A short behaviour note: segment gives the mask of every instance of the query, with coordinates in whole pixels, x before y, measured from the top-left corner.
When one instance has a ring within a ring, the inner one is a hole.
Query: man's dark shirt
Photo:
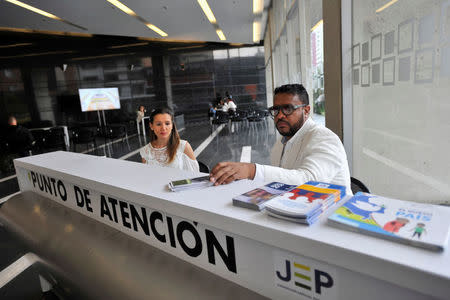
[[[30,131],[26,128],[20,125],[15,126],[8,126],[7,128],[6,141],[11,152],[17,153],[23,156],[28,155],[28,151],[31,149],[34,139]]]

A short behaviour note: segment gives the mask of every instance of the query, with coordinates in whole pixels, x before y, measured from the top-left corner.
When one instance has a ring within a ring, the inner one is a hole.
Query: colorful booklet
[[[336,200],[338,201],[344,198],[346,194],[346,187],[344,186],[333,184],[321,182],[313,181],[309,181],[304,184],[308,185],[315,186],[315,187],[322,188],[338,190],[340,191],[340,199]]]
[[[279,216],[283,218],[317,220],[313,217],[319,214],[320,215],[326,209],[334,204],[340,196],[340,190],[333,189],[321,188],[307,184],[305,184],[297,187],[290,191],[271,200],[266,203],[266,211],[273,216]]]
[[[279,195],[291,190],[297,186],[293,185],[289,185],[277,182],[272,182],[268,184],[259,188],[254,189],[243,194],[237,196],[233,198],[233,205],[247,208],[256,210],[260,210],[264,209],[266,202],[271,199]]]
[[[441,206],[398,200],[366,193],[358,192],[334,212],[328,219],[330,225],[379,237],[436,251],[442,251],[446,246],[448,241],[450,222],[450,209]]]
[[[184,191],[182,190],[197,189],[212,186],[213,184],[209,179],[209,175],[205,176],[193,178],[180,180],[170,182],[168,185],[170,189],[171,190],[175,192]]]

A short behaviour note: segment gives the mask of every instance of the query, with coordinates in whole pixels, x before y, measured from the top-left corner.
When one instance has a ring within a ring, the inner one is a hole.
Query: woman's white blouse
[[[187,141],[181,139],[174,160],[169,164],[167,164],[167,157],[168,159],[167,151],[167,147],[159,148],[154,148],[150,143],[141,149],[140,152],[141,157],[145,159],[146,164],[153,165],[176,168],[186,170],[195,171],[199,172],[199,166],[197,161],[190,158],[184,153]]]

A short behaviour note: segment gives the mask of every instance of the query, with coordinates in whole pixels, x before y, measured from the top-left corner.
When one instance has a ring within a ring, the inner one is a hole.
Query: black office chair
[[[370,193],[369,189],[367,188],[365,184],[364,184],[359,180],[353,177],[351,177],[351,189],[354,195],[355,194],[358,192],[361,192]]]
[[[56,127],[45,131],[44,143],[43,147],[45,148],[45,151],[52,151],[56,149],[60,149],[66,151],[66,145],[65,140],[64,129],[61,127]]]
[[[128,150],[131,151],[131,149],[128,140],[127,129],[126,125],[122,124],[112,124],[106,127],[106,131],[105,133],[107,138],[109,138],[111,143],[116,139],[121,139],[122,143],[126,142],[128,147]]]
[[[210,173],[209,167],[207,165],[200,161],[198,161],[199,167],[200,172],[206,173]]]
[[[85,151],[89,151],[89,145],[93,143],[95,149],[97,148],[96,137],[95,139],[96,132],[96,128],[90,127],[77,127],[79,128],[74,128],[72,134],[72,140],[74,147],[74,152],[77,152],[76,147],[77,144],[86,144],[87,147]]]

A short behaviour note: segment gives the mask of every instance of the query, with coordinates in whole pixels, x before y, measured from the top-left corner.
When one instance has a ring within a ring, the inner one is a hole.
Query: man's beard
[[[292,126],[287,122],[282,120],[279,120],[277,123],[278,126],[278,123],[282,122],[288,125],[289,127],[289,131],[285,132],[280,132],[277,125],[277,129],[280,134],[281,135],[285,137],[290,137],[294,136],[304,123],[304,115],[303,113],[301,118],[297,123]]]

